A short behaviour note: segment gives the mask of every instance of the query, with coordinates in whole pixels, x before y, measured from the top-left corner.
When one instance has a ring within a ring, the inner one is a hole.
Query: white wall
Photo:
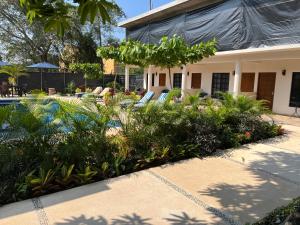
[[[276,79],[274,95],[273,110],[276,113],[289,115],[293,114],[295,110],[293,107],[289,107],[290,96],[292,80],[292,76],[293,72],[300,72],[300,65],[298,60],[280,60],[276,61],[272,61],[257,63],[256,67],[259,72],[276,72]],[[286,74],[284,77],[282,74],[282,70],[286,69]]]
[[[244,93],[250,96],[256,96],[257,87],[258,83],[258,74],[265,72],[276,72],[276,79],[274,95],[273,108],[273,112],[280,114],[291,115],[293,114],[295,109],[293,107],[289,107],[290,94],[291,90],[292,74],[294,72],[300,72],[300,65],[299,60],[267,60],[269,61],[242,62],[242,72],[251,72],[255,73],[255,84],[253,93]],[[233,85],[234,79],[233,72],[235,68],[234,62],[230,63],[217,63],[201,64],[187,65],[187,71],[189,72],[189,76],[187,76],[187,89],[188,93],[193,93],[200,90],[191,90],[191,83],[192,73],[202,73],[201,90],[211,95],[212,75],[214,73],[230,73],[229,86],[229,92],[233,92]],[[155,68],[154,71],[158,73],[166,73],[167,84],[169,78],[168,74],[168,70],[162,70],[159,68]],[[172,84],[173,82],[173,73],[181,73],[181,68],[174,68],[171,70],[172,78]],[[158,86],[159,80],[158,74],[155,78],[155,86]],[[282,74],[282,69],[286,69],[286,74],[284,77]],[[157,88],[157,90],[161,90],[161,88]]]

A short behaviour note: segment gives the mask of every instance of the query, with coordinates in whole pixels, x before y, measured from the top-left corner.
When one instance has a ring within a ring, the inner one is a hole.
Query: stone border
[[[232,215],[225,213],[220,210],[209,205],[202,201],[201,200],[190,193],[181,188],[175,184],[171,182],[165,178],[150,170],[146,170],[145,172],[154,177],[177,192],[192,201],[196,204],[201,207],[218,217],[225,221],[227,224],[234,225],[241,225],[241,223],[237,221],[234,220]]]
[[[40,198],[33,198],[35,199],[31,199],[34,206],[34,208],[38,217],[39,223],[41,225],[50,225],[49,220],[43,206],[41,201]]]

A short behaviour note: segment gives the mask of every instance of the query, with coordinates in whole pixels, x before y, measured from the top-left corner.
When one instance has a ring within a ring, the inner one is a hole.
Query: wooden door
[[[242,73],[241,86],[241,92],[253,92],[254,90],[255,73]]]
[[[159,86],[166,86],[166,74],[164,73],[160,73],[159,76]]]
[[[266,104],[271,110],[273,106],[274,91],[275,89],[276,73],[259,73],[258,86],[257,95],[257,99],[260,100],[266,100],[267,102]]]
[[[201,87],[201,73],[192,73],[191,88],[194,89],[200,89]]]

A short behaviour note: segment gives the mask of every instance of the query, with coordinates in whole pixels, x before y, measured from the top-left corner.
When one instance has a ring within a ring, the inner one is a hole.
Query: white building
[[[201,91],[211,94],[217,91],[227,91],[236,95],[243,94],[268,101],[270,107],[275,113],[292,115],[300,104],[300,0],[215,0],[211,1],[203,0],[177,0],[143,14],[120,23],[121,26],[126,28],[127,38],[155,44],[163,36],[177,34],[183,36],[188,43],[192,44],[216,38],[218,42],[218,52],[213,56],[198,63],[171,69],[171,75],[172,82],[169,81],[168,71],[160,68],[150,67],[145,71],[144,80],[145,88],[154,91],[157,97],[165,89],[170,89],[172,83],[174,87],[179,87],[183,90],[183,94],[195,93]]]

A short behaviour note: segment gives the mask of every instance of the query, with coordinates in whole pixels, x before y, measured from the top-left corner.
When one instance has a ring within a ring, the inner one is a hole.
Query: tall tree
[[[58,38],[53,34],[50,33],[46,35],[42,29],[43,25],[40,21],[36,21],[31,24],[26,20],[26,13],[19,5],[18,0],[6,0],[4,1],[0,1],[0,42],[4,51],[6,52],[8,58],[15,61],[22,62],[31,61],[35,62],[40,61],[53,61],[55,58],[56,52],[53,46],[59,42]]]
[[[19,5],[19,0],[0,0],[0,50],[1,54],[6,55],[7,60],[22,63],[28,63],[42,61],[49,61],[57,64],[59,60],[64,62],[65,65],[76,62],[83,63],[99,63],[100,59],[96,54],[97,47],[102,41],[105,45],[107,39],[113,39],[113,32],[114,28],[117,24],[118,19],[125,15],[120,8],[108,10],[111,23],[104,24],[99,22],[93,24],[89,21],[84,25],[81,24],[81,19],[78,15],[78,7],[75,5],[69,5],[68,8],[69,29],[65,31],[63,36],[58,36],[54,33],[49,32],[45,34],[44,27],[47,20],[35,20],[31,23],[26,19],[28,12]],[[99,34],[101,27],[101,36]],[[101,42],[99,36],[101,37]]]
[[[97,50],[98,55],[106,59],[113,59],[120,63],[131,65],[135,65],[139,66],[144,67],[151,65],[163,68],[167,68],[169,71],[169,78],[171,81],[171,68],[194,63],[200,61],[204,58],[214,55],[216,51],[216,41],[212,40],[207,42],[203,42],[190,46],[186,43],[182,37],[175,35],[171,38],[163,37],[158,45],[152,44],[146,44],[136,41],[128,40],[130,41],[124,41],[118,46],[112,46],[102,47]],[[171,87],[173,86],[171,83]]]

